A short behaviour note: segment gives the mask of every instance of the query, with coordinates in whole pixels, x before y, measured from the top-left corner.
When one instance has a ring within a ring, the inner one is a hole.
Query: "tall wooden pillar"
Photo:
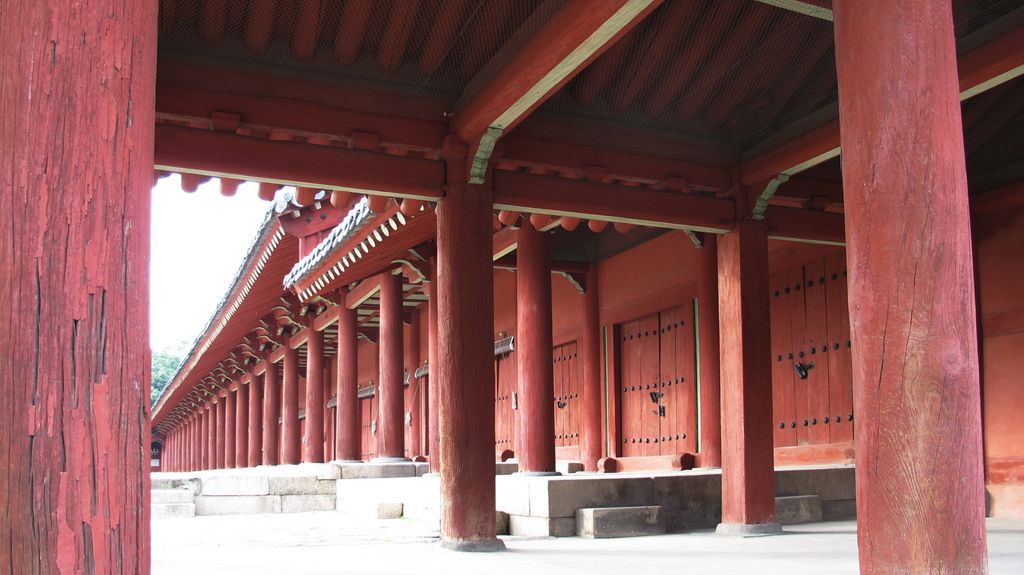
[[[722,466],[721,443],[721,428],[722,414],[721,410],[719,320],[718,271],[718,237],[713,234],[705,234],[702,246],[699,250],[700,266],[700,275],[698,281],[699,364],[700,368],[699,390],[700,394],[700,433],[699,462],[701,467],[718,467]]]
[[[262,447],[262,465],[276,465],[280,464],[279,433],[279,426],[278,421],[281,411],[281,386],[279,380],[279,376],[276,364],[267,360],[264,375],[264,391]]]
[[[339,317],[338,351],[337,362],[337,386],[336,441],[335,458],[340,461],[360,461],[360,425],[358,409],[357,380],[358,341],[357,336],[357,311],[342,304]]]
[[[404,428],[403,407],[404,403],[403,366],[402,276],[385,273],[381,280],[380,301],[379,384],[377,389],[379,411],[377,437],[377,450],[375,460],[404,460]]]
[[[854,388],[859,555],[862,572],[980,573],[987,570],[979,373],[973,265],[954,31],[950,0],[909,0],[873,3],[870,10],[847,0],[834,2],[840,110]]]
[[[200,441],[202,450],[201,463],[201,469],[205,470],[213,468],[213,456],[212,456],[214,444],[213,439],[213,412],[211,403],[207,403],[202,406],[202,424],[201,437]]]
[[[504,545],[496,536],[495,511],[493,329],[493,281],[491,256],[492,218],[492,199],[488,189],[463,185],[465,158],[448,155],[449,176],[446,196],[437,203],[437,284],[438,314],[437,363],[430,366],[438,375],[439,441],[442,545],[449,549],[470,551],[503,549]],[[449,140],[445,146],[451,148],[456,143]]]
[[[226,468],[226,441],[227,433],[226,408],[228,391],[219,397],[216,407],[217,430],[215,447],[216,459],[216,469],[222,469]]]
[[[587,471],[597,471],[597,461],[602,457],[601,414],[602,385],[600,321],[599,316],[599,293],[597,269],[595,264],[591,264],[588,269],[585,282],[583,326],[581,340],[581,355],[583,363],[583,385],[582,434],[580,446],[580,458]]]
[[[298,393],[299,383],[297,350],[292,348],[286,343],[284,347],[283,370],[281,429],[282,438],[281,457],[281,464],[299,464],[301,459],[301,433],[298,409]]]
[[[258,377],[255,373],[251,373],[251,380],[248,393],[248,436],[247,457],[248,467],[256,467],[262,463],[262,442],[263,436],[262,417],[263,397]]]
[[[320,463],[324,461],[324,411],[325,407],[323,378],[324,372],[324,336],[323,332],[315,330],[310,322],[307,344],[307,360],[305,406],[305,433],[303,455],[303,462]]]
[[[421,455],[422,451],[421,431],[422,417],[420,408],[422,387],[420,381],[414,376],[419,363],[420,337],[420,313],[417,311],[413,313],[408,333],[409,337],[407,344],[404,349],[406,370],[409,375],[410,397],[410,404],[406,406],[406,410],[411,414],[409,425],[410,444],[408,446],[409,457],[415,457]]]
[[[200,431],[202,419],[201,412],[194,412],[192,419],[192,435],[190,439],[192,444],[192,450],[190,471],[196,471],[202,469],[201,456],[202,448],[200,439],[201,435]]]
[[[208,438],[207,442],[208,456],[208,465],[207,469],[218,469],[217,450],[217,436],[219,428],[218,426],[217,415],[218,411],[216,398],[209,403],[208,412]]]
[[[427,285],[428,295],[428,386],[427,400],[429,469],[431,473],[440,473],[438,409],[439,401],[438,393],[440,378],[438,372],[438,342],[437,265],[436,258],[432,257],[430,261],[430,280]]]
[[[249,426],[248,421],[248,394],[251,387],[251,384],[240,384],[236,392],[235,413],[235,442],[234,446],[235,456],[235,466],[240,468],[248,466],[248,430]]]
[[[150,361],[148,325],[150,201],[153,173],[157,11],[156,2],[110,4],[105,1],[11,0],[0,8],[0,196],[0,339],[0,460],[4,460],[0,492],[0,555],[4,569],[19,573],[140,572],[149,568]]]
[[[551,278],[550,259],[547,234],[535,229],[527,219],[517,233],[517,308],[516,347],[519,399],[518,404],[519,429],[516,453],[521,473],[554,474],[555,464],[553,399],[554,395],[554,380],[552,356]]]
[[[224,468],[235,468],[236,428],[236,393],[229,389],[227,392],[224,403],[225,416],[224,441]]]
[[[721,369],[722,435],[722,522],[718,528],[719,533],[734,535],[763,535],[781,532],[775,514],[771,376],[769,322],[767,237],[763,222],[742,219],[731,232],[718,240],[718,265]]]

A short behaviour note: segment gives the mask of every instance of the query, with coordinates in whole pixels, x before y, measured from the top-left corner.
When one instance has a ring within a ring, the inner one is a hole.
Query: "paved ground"
[[[203,517],[153,520],[153,575],[234,574],[442,574],[450,575],[510,572],[540,575],[551,573],[562,575],[693,573],[791,574],[798,573],[835,574],[856,573],[856,522],[846,521],[786,527],[786,536],[748,539],[722,538],[709,531],[614,540],[505,538],[508,550],[498,554],[472,554],[448,552],[437,547],[437,532],[424,524],[402,519],[364,522],[333,511],[301,514]],[[1024,574],[1024,521],[989,520],[990,571],[995,574]]]

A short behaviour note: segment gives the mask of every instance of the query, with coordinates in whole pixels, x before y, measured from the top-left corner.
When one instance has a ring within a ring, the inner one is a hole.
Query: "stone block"
[[[199,492],[201,485],[199,477],[183,477],[178,475],[172,476],[160,473],[151,473],[151,489],[158,490],[170,490],[187,489],[195,493]]]
[[[805,495],[799,496],[775,497],[777,522],[782,525],[787,525],[814,522],[820,522],[822,518],[821,498],[816,495]]]
[[[509,533],[514,536],[537,537],[567,537],[575,535],[576,529],[576,522],[575,517],[563,518],[534,517],[515,515],[509,515]]]
[[[519,475],[496,476],[496,509],[512,515],[531,516],[530,503],[530,489],[533,478]]]
[[[505,461],[503,462],[496,462],[495,466],[495,471],[496,475],[509,475],[518,472],[519,468],[518,466],[518,462],[514,461]]]
[[[777,470],[775,474],[776,496],[817,495],[824,501],[843,500],[851,500],[856,498],[856,490],[855,469],[851,466],[832,467],[790,468]]]
[[[666,531],[665,517],[661,512],[660,506],[639,506],[637,507],[585,508],[576,511],[576,534],[582,537],[593,538],[602,538],[625,537],[662,534]]]
[[[510,518],[509,514],[502,511],[496,511],[496,535],[509,535],[510,528],[509,526]]]
[[[555,467],[557,472],[563,475],[567,475],[580,472],[584,470],[584,467],[582,463],[575,461],[556,461]]]
[[[270,494],[269,483],[269,478],[265,476],[237,475],[230,476],[210,476],[202,479],[201,495],[206,496],[261,496]]]
[[[341,479],[362,479],[385,478],[414,477],[417,475],[417,466],[412,462],[402,462],[398,463],[362,463],[346,464],[341,467]]]
[[[310,495],[281,495],[281,513],[295,513],[317,511],[331,511],[335,509],[335,495],[316,494]]]
[[[264,514],[281,512],[281,496],[272,495],[254,496],[212,496],[202,495],[195,498],[196,515]]]
[[[398,519],[402,517],[404,512],[404,505],[400,502],[378,502],[376,509],[377,509],[377,519]]]
[[[321,480],[314,476],[286,476],[276,477],[272,476],[268,478],[269,494],[274,495],[332,495],[336,493],[336,480]]]
[[[833,501],[824,500],[821,502],[822,514],[822,520],[826,521],[830,521],[856,518],[856,502],[853,498],[848,500],[831,500]]]
[[[193,503],[194,498],[194,494],[191,490],[183,489],[155,489],[151,491],[151,504],[158,504]]]
[[[151,506],[151,517],[155,519],[172,518],[177,518],[194,517],[196,514],[196,509],[194,503],[156,503]]]

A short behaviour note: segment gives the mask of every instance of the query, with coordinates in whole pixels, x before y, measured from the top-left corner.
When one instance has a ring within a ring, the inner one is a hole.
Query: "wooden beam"
[[[471,145],[472,166],[470,173],[470,181],[482,182],[494,141],[503,133],[510,130],[658,6],[662,0],[613,0],[597,3],[587,0],[570,0],[509,64],[455,116],[452,125],[459,137]]]
[[[358,308],[364,302],[379,293],[383,278],[383,274],[377,274],[362,281],[346,295],[345,305],[350,309]]]
[[[833,14],[831,9],[817,4],[813,2],[798,0],[755,0],[768,5],[815,18],[828,21],[833,21]]]
[[[494,208],[601,220],[659,227],[724,233],[732,228],[734,220],[734,204],[732,200],[677,192],[573,180],[562,178],[501,171],[494,171]]]
[[[838,120],[833,120],[770,151],[744,161],[740,165],[741,184],[745,186],[753,186],[772,179],[781,174],[792,175],[840,155],[840,137]],[[961,102],[967,99],[1024,74],[1024,26],[1017,26],[1008,32],[986,43],[958,59],[958,70]]]
[[[767,211],[766,221],[769,239],[776,239],[807,243],[835,245],[845,245],[845,228],[844,215],[840,213],[828,212],[778,206],[770,206]]]
[[[357,193],[429,200],[440,199],[444,180],[443,163],[436,161],[286,141],[273,141],[227,133],[157,124],[155,146],[155,169],[176,172],[193,173],[237,179],[266,181],[279,184],[338,190]]]

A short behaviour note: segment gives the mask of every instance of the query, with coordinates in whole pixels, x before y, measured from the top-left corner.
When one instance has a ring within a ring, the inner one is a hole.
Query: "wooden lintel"
[[[332,306],[327,308],[324,312],[314,318],[313,323],[313,328],[317,331],[323,331],[335,323],[339,321],[341,308],[337,306]]]
[[[374,296],[380,291],[383,278],[382,273],[374,276],[367,278],[362,281],[346,295],[345,305],[350,309],[358,308],[364,302]]]
[[[291,185],[434,201],[441,197],[444,180],[443,162],[411,157],[286,141],[275,141],[220,132],[157,124],[155,138],[155,169],[176,172],[193,173],[237,179],[265,181],[283,185]]]
[[[593,219],[659,227],[724,233],[732,228],[735,217],[735,207],[732,199],[585,181],[496,170],[493,175],[495,208],[525,212]]]
[[[767,211],[766,222],[769,238],[798,242],[837,245],[845,245],[845,222],[844,215],[840,213],[818,211],[777,206],[770,206]]]
[[[513,228],[505,228],[494,234],[492,242],[493,246],[492,255],[492,259],[496,261],[510,254],[516,250],[518,237],[517,230]]]

